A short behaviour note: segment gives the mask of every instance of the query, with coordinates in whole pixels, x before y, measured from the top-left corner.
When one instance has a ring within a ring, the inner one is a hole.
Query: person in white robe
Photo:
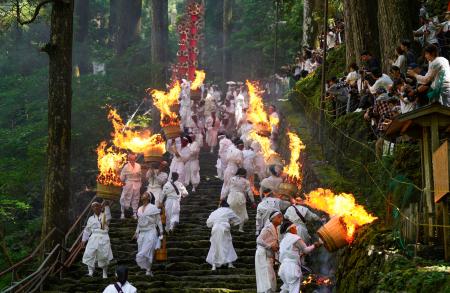
[[[181,120],[181,124],[184,128],[188,126],[188,122],[190,118],[192,115],[192,102],[190,96],[190,82],[184,80],[182,84],[182,91],[180,97],[180,112],[179,110]]]
[[[258,235],[269,220],[270,214],[275,211],[280,211],[280,205],[279,203],[280,199],[273,197],[273,192],[269,189],[264,189],[262,195],[261,193],[262,198],[261,202],[257,205],[256,220],[256,230],[255,234]]]
[[[168,173],[164,172],[167,167],[168,163],[165,161],[160,162],[162,163],[157,163],[149,168],[146,175],[146,178],[148,182],[147,191],[148,192],[153,194],[155,199],[155,205],[159,208],[162,204],[161,196],[162,188],[168,179]]]
[[[276,194],[278,189],[278,186],[283,182],[283,178],[280,175],[280,170],[278,170],[277,166],[273,165],[272,164],[269,168],[270,176],[266,178],[263,179],[260,183],[260,193],[261,195],[264,189],[268,189],[272,190],[272,192]]]
[[[173,173],[178,173],[179,179],[182,182],[184,182],[185,174],[185,165],[188,161],[191,155],[191,151],[189,147],[188,148],[189,141],[186,137],[182,137],[181,140],[181,144],[179,148],[175,147],[175,148],[172,147],[171,151],[174,155],[174,156],[171,162],[170,168],[169,179]]]
[[[187,146],[190,150],[190,155],[188,160],[185,164],[184,174],[184,179],[183,183],[186,188],[190,183],[192,186],[192,192],[195,192],[197,187],[200,182],[200,166],[199,162],[200,146],[196,139],[195,135],[192,135],[188,137],[191,143]]]
[[[223,265],[228,264],[228,268],[234,268],[233,264],[237,259],[237,255],[233,246],[231,233],[230,230],[232,225],[240,225],[240,219],[229,206],[226,200],[222,200],[219,208],[212,212],[208,218],[206,223],[208,228],[211,228],[210,247],[206,260],[211,265],[213,270]]]
[[[217,139],[219,129],[220,127],[220,121],[216,116],[216,112],[212,112],[210,116],[206,119],[205,123],[206,133],[206,143],[210,148],[210,152],[213,153],[214,149],[217,144],[218,137]]]
[[[179,222],[180,208],[180,204],[181,198],[187,197],[188,193],[184,185],[178,180],[179,178],[178,173],[174,172],[171,176],[171,180],[166,183],[163,188],[162,195],[163,202],[165,202],[166,224],[166,231],[171,232],[173,231],[175,227]]]
[[[233,144],[231,140],[224,134],[220,135],[219,136],[219,147],[217,164],[216,165],[218,177],[219,179],[223,180],[224,172],[227,166],[226,157],[227,152],[229,147]]]
[[[236,141],[235,144],[230,145],[228,149],[227,148],[226,159],[226,168],[224,172],[224,187],[226,187],[233,176],[235,176],[237,171],[243,164],[243,155],[242,151],[244,146],[242,142],[243,141]]]
[[[82,235],[81,245],[85,250],[82,260],[83,263],[88,266],[88,274],[91,278],[94,273],[96,263],[103,271],[103,278],[106,279],[107,277],[108,266],[113,257],[109,235],[109,224],[111,217],[110,207],[107,201],[105,201],[101,204],[98,202],[93,202],[91,206],[92,207],[93,215],[89,217],[88,221]]]
[[[297,232],[299,237],[307,244],[311,243],[311,237],[308,231],[307,227],[307,223],[313,222],[317,222],[321,221],[321,218],[305,206],[298,204],[293,204],[286,210],[285,214],[285,218],[295,224],[297,228]]]
[[[214,97],[214,93],[213,89],[210,89],[205,99],[204,114],[206,116],[210,116],[212,113],[217,111],[216,102]]]
[[[297,230],[296,225],[288,221],[282,224],[280,231],[284,236],[280,243],[280,255],[279,260],[281,263],[278,274],[283,282],[281,289],[281,293],[299,293],[302,280],[301,262],[301,256],[304,254],[309,254],[316,248],[321,246],[321,242],[315,242],[313,245],[307,246],[303,240],[297,234]]]
[[[259,182],[260,181],[267,177],[267,168],[264,156],[262,152],[260,143],[254,140],[251,144],[251,148],[255,153],[255,157],[254,161],[255,165],[255,174],[258,175]]]
[[[121,219],[125,219],[125,211],[131,206],[133,210],[133,218],[137,220],[137,215],[136,215],[139,203],[140,195],[140,189],[142,184],[141,179],[142,179],[141,166],[136,161],[136,154],[130,153],[128,156],[128,161],[123,168],[120,175],[120,179],[124,184],[122,192],[120,199],[121,209]]]
[[[249,146],[242,151],[243,155],[243,168],[247,171],[247,175],[246,177],[249,181],[252,188],[253,189],[254,184],[255,166],[255,162],[256,154]],[[254,194],[256,192],[255,196],[259,195],[255,188]]]
[[[246,178],[246,170],[243,168],[239,168],[234,177],[232,177],[230,181],[223,191],[221,195],[222,200],[226,198],[228,203],[230,207],[236,214],[240,219],[239,231],[244,233],[243,228],[244,224],[249,220],[246,207],[247,195],[255,208],[256,207],[254,198],[253,193],[251,189],[250,182]]]
[[[246,147],[250,147],[252,142],[252,139],[250,138],[250,134],[253,130],[253,124],[250,122],[252,121],[245,121],[240,125],[238,133],[240,135],[240,139],[244,142],[244,146]]]
[[[278,147],[277,143],[278,139],[279,131],[279,121],[280,121],[278,113],[276,111],[276,107],[273,105],[271,105],[268,111],[269,115],[269,119],[271,126],[271,137],[270,135],[271,143],[271,148],[276,151]]]
[[[107,286],[103,292],[104,293],[116,293],[120,292],[125,293],[137,293],[137,289],[132,285],[128,282],[128,268],[125,266],[121,265],[116,268],[116,276],[117,282],[114,283]]]
[[[241,91],[235,98],[235,113],[234,113],[236,124],[239,125],[239,124],[242,119],[244,115],[243,111],[244,107],[244,96]]]
[[[155,249],[159,249],[163,231],[160,214],[160,210],[154,205],[155,201],[155,197],[149,192],[144,192],[141,199],[143,205],[138,209],[138,222],[134,238],[137,239],[138,249],[136,256],[136,264],[142,269],[146,270],[146,276],[154,276],[151,270]]]
[[[258,293],[272,293],[276,292],[277,286],[277,278],[274,269],[274,264],[276,255],[279,249],[279,240],[277,228],[281,223],[283,219],[282,213],[278,211],[274,211],[270,216],[269,222],[265,225],[257,239],[257,247],[255,255],[255,267],[257,290]]]

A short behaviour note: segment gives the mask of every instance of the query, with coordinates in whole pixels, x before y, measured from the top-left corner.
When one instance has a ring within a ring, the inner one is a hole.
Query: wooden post
[[[423,171],[425,178],[425,186],[424,191],[426,199],[426,207],[425,212],[426,214],[425,219],[427,219],[428,225],[428,229],[426,229],[427,233],[428,241],[431,244],[432,239],[434,238],[433,225],[433,216],[434,198],[432,192],[432,162],[430,146],[430,139],[429,130],[427,126],[422,128],[423,133],[422,138],[423,160],[423,167],[424,167]]]

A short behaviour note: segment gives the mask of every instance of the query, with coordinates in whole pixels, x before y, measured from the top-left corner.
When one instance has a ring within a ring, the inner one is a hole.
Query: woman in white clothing
[[[280,243],[280,255],[279,259],[281,263],[278,274],[283,282],[281,293],[298,293],[300,290],[300,286],[302,281],[301,262],[301,254],[308,254],[316,248],[321,246],[321,242],[315,242],[312,246],[307,246],[301,238],[297,234],[297,229],[294,223],[287,221],[282,224],[280,231],[281,234],[285,234]]]
[[[239,168],[236,174],[236,176],[232,177],[229,183],[225,188],[221,198],[227,198],[227,202],[232,210],[233,210],[240,219],[239,231],[243,233],[243,227],[245,222],[249,220],[247,212],[246,205],[247,200],[246,195],[248,195],[254,207],[256,207],[254,198],[253,193],[251,189],[250,182],[246,178],[247,171],[243,168]]]
[[[237,225],[241,222],[239,218],[229,206],[226,200],[222,200],[219,208],[212,212],[208,218],[206,223],[208,228],[211,228],[210,247],[206,260],[210,264],[212,265],[212,270],[216,270],[216,268],[228,263],[229,269],[234,267],[232,263],[237,260],[237,256],[233,246],[231,233],[230,231],[231,225]]]
[[[151,269],[155,249],[159,248],[163,229],[160,216],[160,210],[154,205],[155,201],[155,198],[152,193],[144,192],[141,198],[143,205],[138,210],[137,217],[138,215],[138,222],[134,238],[137,239],[138,247],[138,251],[136,257],[136,261],[139,267],[146,270],[146,276],[153,276]]]
[[[117,282],[106,287],[103,293],[136,293],[137,289],[128,282],[128,268],[125,266],[118,266],[116,270],[116,274]]]

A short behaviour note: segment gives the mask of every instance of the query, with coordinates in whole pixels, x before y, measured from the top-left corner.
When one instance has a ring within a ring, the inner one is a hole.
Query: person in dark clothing
[[[372,55],[369,51],[365,51],[361,53],[361,60],[363,64],[365,69],[377,68],[381,68],[378,59]]]
[[[403,41],[402,39],[400,46],[403,51],[406,52],[407,62],[408,66],[410,66],[416,62],[416,59],[414,51],[411,48],[411,43],[409,40],[405,39]]]

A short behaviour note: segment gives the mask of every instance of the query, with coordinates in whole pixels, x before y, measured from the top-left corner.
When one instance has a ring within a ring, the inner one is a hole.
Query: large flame
[[[246,84],[248,88],[248,93],[250,98],[249,101],[249,106],[247,112],[247,120],[251,121],[255,127],[263,128],[271,132],[271,125],[268,113],[264,109],[264,105],[263,100],[261,96],[261,91],[257,83],[253,83],[247,80]]]
[[[263,136],[259,135],[255,130],[252,130],[249,135],[251,140],[257,141],[260,145],[261,147],[261,151],[263,154],[265,161],[267,162],[271,156],[277,154],[271,147],[271,143],[270,138]]]
[[[174,85],[170,89],[168,93],[163,91],[155,90],[150,91],[153,98],[153,103],[156,108],[160,111],[161,115],[160,125],[163,127],[171,125],[179,125],[179,117],[178,113],[174,111],[171,107],[175,106],[179,104],[179,98],[181,91],[181,87],[179,81],[176,81]]]
[[[108,116],[108,119],[112,122],[114,130],[112,134],[113,142],[116,147],[124,149],[128,149],[136,153],[142,153],[146,151],[151,148],[155,148],[156,147],[160,149],[162,153],[165,153],[165,143],[163,137],[159,134],[154,134],[153,136],[149,130],[142,130],[140,131],[128,128],[127,128],[122,119],[115,109],[110,109]]]
[[[206,75],[205,71],[201,70],[196,70],[195,72],[195,76],[196,76],[194,81],[192,82],[191,86],[191,90],[196,90],[200,88],[203,83],[205,79]]]
[[[296,184],[300,189],[301,185],[302,177],[301,162],[299,162],[301,151],[303,151],[306,147],[296,133],[288,132],[289,142],[289,148],[291,152],[290,158],[289,165],[285,166],[283,171],[287,176],[287,181],[291,183]]]
[[[325,212],[331,216],[338,216],[342,218],[346,226],[347,232],[347,240],[350,244],[353,240],[354,233],[357,227],[370,223],[378,218],[369,214],[364,207],[356,203],[354,195],[345,193],[335,194],[332,190],[319,188],[319,189],[310,192],[306,197],[305,203],[311,207]]]
[[[118,174],[118,170],[123,167],[126,161],[126,154],[121,152],[115,152],[112,147],[107,147],[107,141],[102,141],[97,148],[98,159],[97,163],[98,163],[99,174],[97,177],[97,182],[104,185],[108,185],[121,186],[123,185]]]

